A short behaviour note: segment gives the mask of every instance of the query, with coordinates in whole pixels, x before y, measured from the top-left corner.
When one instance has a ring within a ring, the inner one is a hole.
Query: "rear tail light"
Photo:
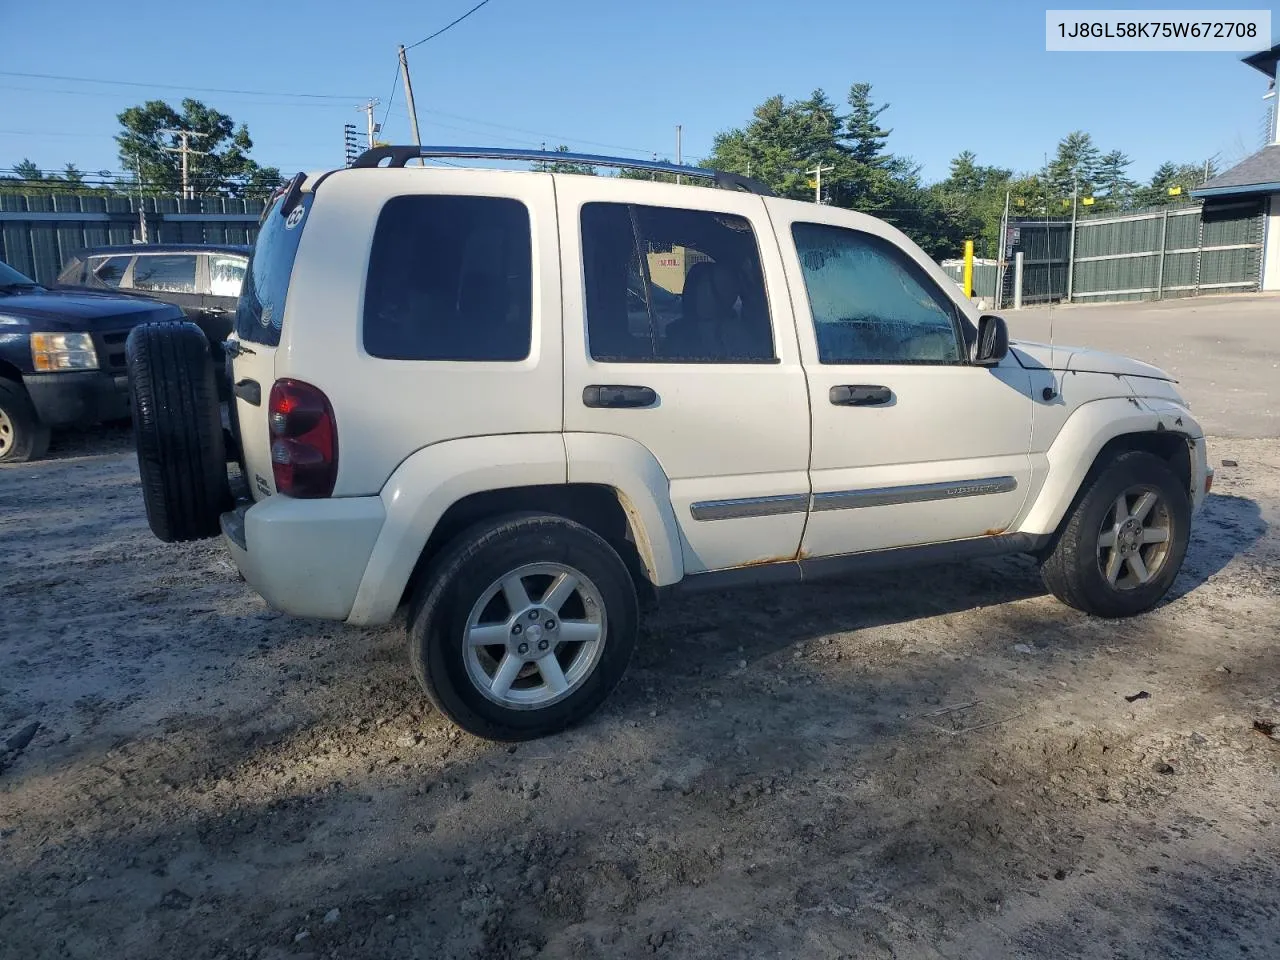
[[[338,442],[335,417],[328,399],[317,387],[288,378],[277,380],[271,389],[268,410],[273,472],[277,492],[296,498],[326,498],[333,493],[338,467]]]

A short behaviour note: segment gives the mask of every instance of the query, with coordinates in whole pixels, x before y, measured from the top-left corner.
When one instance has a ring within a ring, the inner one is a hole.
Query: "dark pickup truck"
[[[129,398],[124,344],[130,331],[140,323],[184,319],[180,307],[155,300],[87,290],[48,290],[0,261],[0,462],[19,462],[41,457],[47,448],[51,429],[129,417]]]

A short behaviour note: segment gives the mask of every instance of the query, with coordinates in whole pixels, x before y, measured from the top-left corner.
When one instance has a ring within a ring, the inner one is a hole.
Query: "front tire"
[[[50,431],[48,427],[40,423],[26,391],[22,385],[9,380],[0,379],[0,463],[18,463],[38,459],[46,453],[50,442]]]
[[[1129,451],[1119,455],[1094,475],[1062,527],[1053,547],[1041,566],[1042,579],[1051,592],[1064,603],[1090,614],[1111,618],[1132,616],[1152,608],[1167,594],[1179,572],[1188,546],[1192,508],[1189,493],[1164,460],[1144,451]]]
[[[596,710],[623,676],[635,645],[638,615],[635,587],[624,561],[610,545],[591,530],[566,518],[539,514],[514,514],[477,524],[457,537],[432,565],[414,603],[408,636],[414,672],[434,705],[460,727],[481,738],[503,741],[523,741],[547,735],[574,725]]]

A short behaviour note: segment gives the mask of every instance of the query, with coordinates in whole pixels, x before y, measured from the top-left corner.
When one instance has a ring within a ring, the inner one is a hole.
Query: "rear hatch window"
[[[286,297],[299,242],[314,194],[304,193],[287,216],[282,216],[278,207],[286,198],[277,199],[265,216],[251,254],[237,309],[235,329],[238,339],[273,346],[278,345],[283,323]]]

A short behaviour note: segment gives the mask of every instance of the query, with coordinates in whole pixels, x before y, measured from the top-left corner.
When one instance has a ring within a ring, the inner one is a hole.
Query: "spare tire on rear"
[[[226,469],[223,432],[214,371],[207,340],[198,326],[182,320],[139,325],[130,332],[126,347],[135,441],[148,524],[158,538],[169,543],[196,540],[219,535],[219,515],[231,505],[231,498]]]

